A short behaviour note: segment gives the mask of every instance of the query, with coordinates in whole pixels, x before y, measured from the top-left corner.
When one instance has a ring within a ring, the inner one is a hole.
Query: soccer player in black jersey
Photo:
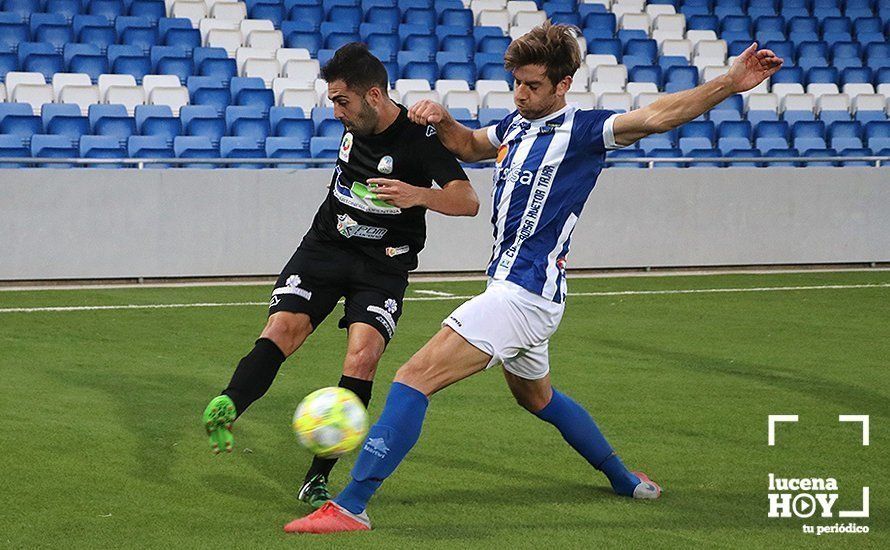
[[[427,209],[451,216],[474,216],[478,210],[478,200],[465,173],[453,155],[442,146],[432,126],[415,125],[407,118],[407,109],[388,98],[388,78],[384,65],[361,44],[354,43],[341,47],[321,70],[336,117],[345,127],[328,195],[319,209],[308,232],[278,278],[270,302],[268,321],[253,349],[241,359],[226,389],[206,407],[203,418],[214,452],[233,450],[232,422],[269,389],[282,362],[295,352],[335,307],[340,297],[345,298],[345,312],[338,325],[347,330],[347,347],[339,386],[354,391],[367,407],[378,362],[396,328],[410,271],[415,268],[426,238],[425,213]],[[315,457],[300,489],[299,498],[317,508],[329,499],[326,481],[336,460]]]

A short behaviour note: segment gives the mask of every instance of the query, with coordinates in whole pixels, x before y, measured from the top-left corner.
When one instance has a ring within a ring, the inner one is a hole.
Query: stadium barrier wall
[[[0,178],[0,280],[263,275],[277,274],[299,242],[326,193],[330,169],[229,170],[3,169]],[[608,169],[602,174],[574,232],[569,268],[657,267],[882,262],[890,261],[890,169],[865,167],[821,168]],[[428,245],[421,255],[419,271],[481,271],[488,259],[491,245],[490,210],[491,169],[469,171],[482,205],[476,218],[449,218],[430,212]]]

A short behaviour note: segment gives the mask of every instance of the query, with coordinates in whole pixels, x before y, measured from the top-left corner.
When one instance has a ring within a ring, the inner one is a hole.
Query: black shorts
[[[404,295],[408,282],[407,274],[390,272],[380,268],[373,259],[357,251],[308,239],[304,239],[281,273],[273,291],[269,311],[269,315],[281,311],[308,314],[314,330],[331,313],[340,298],[345,298],[344,315],[339,323],[339,328],[348,328],[352,323],[361,322],[375,327],[387,342],[393,337],[401,313]]]

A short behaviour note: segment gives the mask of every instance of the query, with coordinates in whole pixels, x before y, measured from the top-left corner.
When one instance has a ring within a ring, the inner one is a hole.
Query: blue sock
[[[385,478],[391,475],[419,438],[429,399],[422,392],[396,381],[391,387],[383,412],[375,425],[369,430],[368,437],[352,469],[352,480],[333,501],[355,514],[363,513],[369,500],[380,486]]]
[[[567,442],[593,466],[605,473],[616,493],[631,497],[634,489],[640,482],[639,478],[629,472],[615,453],[587,411],[572,399],[554,388],[551,402],[535,414],[539,418],[555,426]]]

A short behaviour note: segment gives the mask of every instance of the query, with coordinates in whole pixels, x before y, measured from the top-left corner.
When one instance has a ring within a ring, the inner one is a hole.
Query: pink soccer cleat
[[[639,471],[631,472],[631,473],[640,479],[640,483],[635,487],[633,494],[633,498],[638,499],[656,499],[660,497],[662,491],[660,486],[649,478],[645,473]]]
[[[324,534],[341,532],[366,531],[371,529],[370,521],[366,513],[354,514],[332,501],[328,501],[321,508],[302,518],[296,519],[284,526],[285,532],[294,533]]]

